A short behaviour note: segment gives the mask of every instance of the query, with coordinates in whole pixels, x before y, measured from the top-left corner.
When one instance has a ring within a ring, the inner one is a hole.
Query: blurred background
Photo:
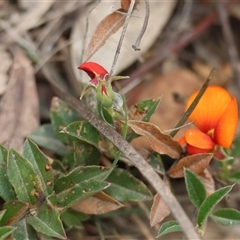
[[[143,99],[162,97],[160,105],[151,121],[159,126],[161,130],[173,129],[185,110],[184,104],[189,95],[201,87],[213,68],[215,69],[210,84],[222,86],[228,89],[240,102],[240,70],[239,66],[240,40],[240,1],[209,1],[205,0],[191,1],[150,1],[150,13],[148,26],[140,45],[141,51],[135,51],[132,47],[136,40],[143,25],[145,13],[145,2],[141,0],[131,18],[115,69],[114,75],[130,76],[130,79],[120,81],[116,88],[126,95],[127,104],[130,106]],[[77,68],[85,59],[85,52],[94,30],[103,18],[120,7],[119,1],[62,1],[54,0],[48,1],[0,0],[0,92],[1,98],[0,107],[1,113],[0,117],[1,143],[6,142],[14,128],[15,140],[11,141],[10,146],[20,150],[23,138],[40,125],[50,121],[49,113],[52,97],[56,95],[48,81],[49,77],[53,77],[73,96],[79,97],[82,89],[82,83],[86,83],[89,79],[87,75],[80,72]],[[113,216],[106,216],[105,227],[112,229],[112,235],[105,239],[154,239],[159,226],[150,229],[147,204],[134,204],[130,206],[137,211],[120,215],[117,211]],[[101,49],[92,56],[89,60],[97,62],[110,71],[117,46],[121,33],[121,29],[107,40]],[[210,222],[205,239],[240,239],[239,227],[226,228],[220,227]],[[73,229],[69,233],[69,239],[98,239],[96,228],[91,222],[87,222],[80,230]],[[183,181],[179,180],[175,183],[180,186],[176,194],[187,211],[194,215],[193,208],[189,204]],[[239,190],[237,186],[231,199],[223,204],[239,209]],[[133,143],[136,148],[147,147],[147,142],[140,138]],[[164,239],[175,239],[183,237],[179,234],[166,236]],[[47,65],[51,70],[51,76],[44,70]]]

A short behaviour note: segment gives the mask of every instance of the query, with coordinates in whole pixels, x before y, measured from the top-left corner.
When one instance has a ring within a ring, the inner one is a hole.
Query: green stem
[[[183,116],[180,120],[175,127],[175,128],[170,134],[171,137],[174,137],[180,129],[181,126],[186,122],[188,118],[196,107],[201,98],[206,90],[209,84],[209,82],[213,74],[214,70],[215,69],[212,69],[207,79],[201,88],[199,92],[192,103],[186,111]]]
[[[105,240],[101,225],[100,224],[99,220],[95,219],[95,223],[99,234],[100,240]]]

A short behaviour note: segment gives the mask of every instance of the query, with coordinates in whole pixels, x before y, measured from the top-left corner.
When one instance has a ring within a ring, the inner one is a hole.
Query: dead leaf
[[[108,38],[119,30],[123,25],[127,15],[126,14],[123,9],[118,9],[118,10],[112,13],[107,16],[100,22],[92,36],[91,40],[87,48],[86,55],[86,61],[103,46]]]
[[[72,205],[72,209],[76,210],[76,211],[85,213],[86,214],[93,214],[97,215],[102,214],[119,209],[120,208],[125,206],[110,196],[103,192],[98,192],[100,193],[97,193],[91,197],[85,200],[79,202],[73,206]]]
[[[184,168],[187,168],[194,172],[194,173],[199,174],[203,172],[204,170],[209,164],[213,156],[213,154],[211,153],[200,153],[202,154],[197,154],[189,156],[187,156],[181,159],[179,162],[172,166],[168,172],[168,175],[173,178],[180,178],[184,177]]]
[[[132,129],[134,132],[142,136],[145,136],[148,140],[153,150],[159,153],[160,154],[165,154],[175,159],[179,158],[182,152],[182,148],[180,144],[172,139],[171,136],[163,134],[157,126],[152,123],[139,121],[132,120],[128,120],[128,124]]]
[[[160,195],[158,193],[154,196],[153,205],[151,206],[150,217],[150,223],[151,227],[152,227],[161,222],[166,217],[170,214],[170,211],[168,207],[162,199]],[[169,182],[165,179],[164,181],[169,187]]]
[[[207,195],[209,195],[215,192],[216,188],[215,190],[215,183],[211,174],[207,168],[203,170],[203,172],[198,175],[201,181],[204,185],[207,193]]]
[[[39,126],[39,109],[38,96],[35,83],[34,72],[32,67],[29,61],[25,56],[22,51],[19,47],[15,45],[10,48],[13,55],[13,64],[10,73],[8,86],[6,91],[1,100],[0,105],[0,143],[5,145],[7,147],[11,147],[18,151],[22,150],[23,143],[27,135]]]

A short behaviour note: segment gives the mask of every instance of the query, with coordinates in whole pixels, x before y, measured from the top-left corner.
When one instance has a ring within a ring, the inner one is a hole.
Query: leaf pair
[[[207,196],[206,190],[203,184],[197,176],[191,171],[185,168],[184,172],[185,176],[185,181],[188,194],[190,200],[198,210],[197,219],[197,225],[200,230],[203,234],[205,224],[208,217],[210,216],[214,222],[223,225],[228,226],[240,224],[240,212],[234,209],[219,209],[213,213],[211,213],[215,206],[232,190],[233,186],[227,186],[222,188]],[[159,230],[158,237],[168,233],[181,231],[180,225],[175,221],[171,221],[163,224]]]

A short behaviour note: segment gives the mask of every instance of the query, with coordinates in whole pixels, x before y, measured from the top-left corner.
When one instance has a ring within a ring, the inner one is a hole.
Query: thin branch
[[[126,19],[125,20],[121,35],[119,40],[116,52],[114,57],[113,62],[110,73],[109,72],[109,76],[110,80],[112,76],[118,59],[122,45],[125,35],[130,19],[135,4],[135,0],[131,0],[131,3],[128,10]]]
[[[145,0],[145,7],[146,5],[145,12],[145,17],[144,22],[142,28],[134,45],[132,45],[132,46],[135,51],[139,51],[141,50],[140,47],[139,47],[143,36],[147,28],[148,23],[149,19],[150,11],[149,1],[147,0]]]
[[[43,71],[49,82],[53,85],[59,97],[66,102],[69,106],[77,111],[84,118],[115,145],[127,158],[131,160],[136,167],[154,188],[158,194],[160,194],[164,201],[168,206],[174,216],[181,226],[184,232],[188,239],[201,240],[200,236],[196,233],[195,229],[192,223],[182,208],[178,201],[172,193],[170,189],[163,181],[160,177],[141,155],[118,133],[98,116],[85,106],[82,102],[68,94],[58,83],[54,74],[55,74],[49,64],[47,64],[43,67]]]

